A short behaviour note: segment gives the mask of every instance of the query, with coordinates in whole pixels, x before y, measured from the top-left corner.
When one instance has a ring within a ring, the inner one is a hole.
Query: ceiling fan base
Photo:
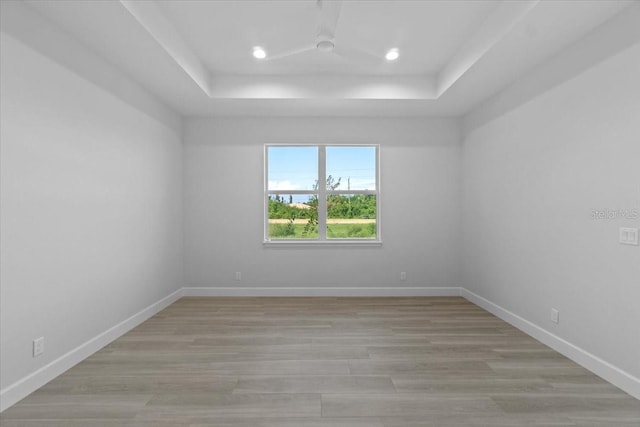
[[[333,42],[328,40],[322,40],[324,41],[319,41],[316,46],[316,47],[319,51],[326,52],[331,52],[334,50],[335,46]]]

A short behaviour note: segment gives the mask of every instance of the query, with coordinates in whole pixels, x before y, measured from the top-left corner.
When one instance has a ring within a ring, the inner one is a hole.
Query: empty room
[[[0,0],[0,412],[1,427],[273,427],[640,426],[640,1],[626,0],[283,0]]]

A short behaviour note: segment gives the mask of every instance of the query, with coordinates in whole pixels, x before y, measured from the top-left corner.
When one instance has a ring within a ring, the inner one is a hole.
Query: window
[[[379,210],[378,145],[265,145],[265,242],[378,242],[380,238]]]

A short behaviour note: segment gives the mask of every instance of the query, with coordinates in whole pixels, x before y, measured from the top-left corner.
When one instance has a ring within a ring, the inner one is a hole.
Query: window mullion
[[[325,146],[319,146],[318,149],[318,223],[318,236],[319,240],[326,240],[326,235],[327,207],[326,194],[327,196],[326,183],[326,151]]]

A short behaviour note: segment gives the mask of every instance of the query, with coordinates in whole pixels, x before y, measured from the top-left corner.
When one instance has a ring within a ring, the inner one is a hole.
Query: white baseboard
[[[640,399],[640,379],[626,372],[573,344],[504,308],[464,288],[461,288],[461,296],[498,317],[553,349],[626,392],[637,399]]]
[[[64,372],[184,296],[330,296],[341,297],[360,296],[364,297],[389,296],[461,296],[488,311],[562,354],[640,400],[640,379],[620,369],[523,318],[472,292],[460,287],[314,287],[304,288],[282,287],[185,287],[176,291],[74,349],[31,374],[0,391],[0,413]]]
[[[460,296],[461,288],[457,287],[239,287],[183,287],[183,296],[228,296],[251,297],[265,296],[278,297],[311,297],[315,296],[334,297],[382,297],[431,296]]]
[[[137,313],[65,354],[29,375],[10,385],[0,391],[0,412],[11,406],[91,355],[113,341],[151,317],[182,297],[183,290],[179,289],[168,296],[154,303]]]

